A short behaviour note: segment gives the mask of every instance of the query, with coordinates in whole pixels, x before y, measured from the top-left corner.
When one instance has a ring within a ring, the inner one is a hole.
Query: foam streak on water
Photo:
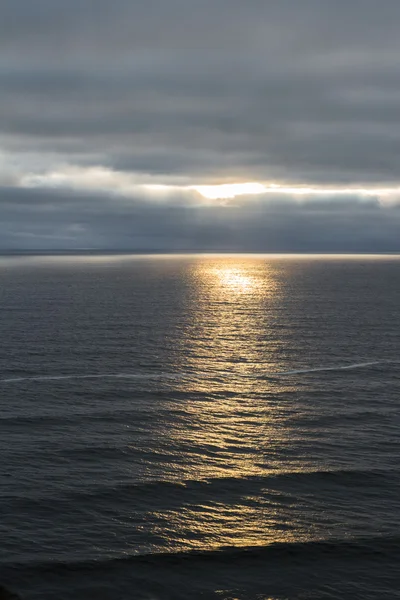
[[[293,375],[305,373],[310,373],[322,371],[337,371],[346,370],[363,369],[367,367],[383,364],[390,364],[397,363],[397,361],[391,360],[384,361],[370,361],[345,365],[335,365],[329,366],[327,365],[310,368],[292,370],[279,372],[274,374],[278,376],[289,375]]]
[[[176,379],[183,376],[170,373],[155,373],[151,374],[145,373],[102,373],[98,374],[89,374],[81,375],[77,374],[63,375],[40,375],[28,377],[16,377],[0,379],[0,383],[16,383],[28,381],[50,381],[67,380],[115,378],[136,379],[150,380],[153,379]]]
[[[149,380],[156,379],[167,379],[176,380],[185,378],[206,376],[206,374],[201,372],[193,373],[161,373],[103,373],[93,374],[45,375],[40,375],[24,377],[15,377],[0,379],[0,383],[16,383],[28,381],[47,381],[68,380],[114,378],[137,379]],[[399,361],[391,360],[379,361],[375,360],[366,362],[343,365],[324,366],[269,373],[268,376],[280,376],[302,374],[324,371],[335,371],[361,369],[371,366],[379,365],[398,364]],[[243,373],[236,373],[233,371],[223,373],[227,377],[234,375],[246,377]]]

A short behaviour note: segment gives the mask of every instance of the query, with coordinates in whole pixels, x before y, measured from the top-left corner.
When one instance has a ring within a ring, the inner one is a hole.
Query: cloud
[[[172,194],[160,197],[157,193],[140,193],[139,189],[134,195],[126,196],[41,188],[29,189],[11,187],[0,189],[0,210],[1,214],[0,235],[2,249],[24,249],[29,250],[90,248],[153,251],[201,251],[205,249],[213,251],[289,251],[366,252],[371,251],[388,252],[399,251],[400,208],[396,206],[383,207],[377,199],[351,196],[341,198],[312,196],[299,202],[298,198],[279,194],[252,196],[241,196],[227,203],[204,203],[196,201],[192,190],[182,191],[179,196]]]
[[[389,203],[396,203],[399,180],[397,156],[400,152],[400,76],[398,70],[400,4],[395,0],[386,0],[383,7],[373,0],[292,1],[238,0],[151,0],[145,3],[65,0],[17,0],[3,5],[0,26],[0,87],[3,93],[0,108],[0,182],[10,195],[13,187],[36,186],[46,195],[50,186],[72,191],[53,191],[58,214],[64,214],[66,240],[90,238],[109,246],[115,243],[109,210],[118,194],[152,204],[150,185],[167,186],[162,195],[172,211],[174,193],[184,219],[188,218],[183,203],[187,200],[189,210],[204,211],[196,220],[206,222],[210,210],[185,191],[186,187],[251,181],[287,187],[306,186],[316,190],[341,190],[339,205],[343,212],[343,195],[352,208],[359,190],[391,189]],[[110,235],[87,228],[77,233],[68,229],[70,221],[67,209],[74,194],[81,198],[96,197],[110,224]],[[20,215],[21,234],[1,238],[25,245],[38,235]],[[301,220],[311,206],[298,208],[298,199],[293,199],[290,213]],[[31,193],[39,214],[41,193],[14,189],[14,195]],[[371,250],[383,246],[377,231],[369,240]],[[382,227],[389,212],[377,208]],[[369,214],[364,203],[356,208],[359,216],[364,209],[368,223]],[[213,226],[210,222],[209,243],[215,244]],[[160,246],[166,238],[158,228]],[[0,214],[3,231],[6,215]],[[250,214],[255,205],[248,198]],[[315,213],[312,222],[319,227]]]

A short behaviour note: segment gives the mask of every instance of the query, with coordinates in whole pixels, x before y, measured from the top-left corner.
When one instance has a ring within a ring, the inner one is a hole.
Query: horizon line
[[[132,255],[153,256],[165,256],[211,255],[218,256],[229,255],[296,256],[400,256],[400,250],[390,251],[352,251],[344,250],[340,251],[336,250],[332,251],[327,250],[321,251],[315,250],[311,251],[285,250],[277,251],[253,250],[249,251],[237,250],[174,250],[150,249],[146,250],[140,249],[83,248],[67,249],[0,249],[0,256],[61,256],[68,255],[73,256],[94,255],[115,255],[128,256]]]

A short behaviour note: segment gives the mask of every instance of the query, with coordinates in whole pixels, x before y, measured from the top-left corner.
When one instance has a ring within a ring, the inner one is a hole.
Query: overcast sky
[[[400,0],[72,0],[0,0],[0,249],[66,249],[89,248],[151,250],[308,251],[400,251]],[[203,186],[257,181],[260,193],[213,199],[205,197]]]

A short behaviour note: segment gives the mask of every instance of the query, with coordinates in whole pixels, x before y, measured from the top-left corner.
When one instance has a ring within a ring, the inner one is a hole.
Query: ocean
[[[400,256],[193,255],[167,256],[84,255],[80,256],[0,256],[0,582],[26,600],[189,600],[400,599]]]

